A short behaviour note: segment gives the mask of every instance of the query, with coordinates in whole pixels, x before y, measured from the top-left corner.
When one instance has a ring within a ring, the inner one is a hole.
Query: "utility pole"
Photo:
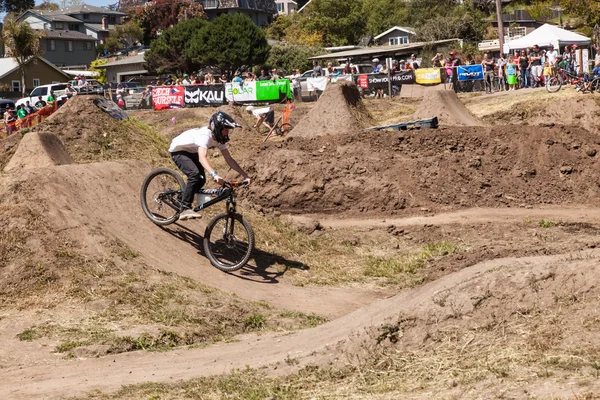
[[[502,55],[503,53],[504,37],[504,32],[502,14],[502,0],[496,0],[496,9],[497,17],[498,29],[498,33],[500,49],[500,54]]]

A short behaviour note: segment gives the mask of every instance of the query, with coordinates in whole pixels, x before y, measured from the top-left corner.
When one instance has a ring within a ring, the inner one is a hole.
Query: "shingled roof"
[[[97,40],[93,37],[77,31],[61,30],[43,30],[45,37],[49,39],[60,39],[79,40],[94,41]]]

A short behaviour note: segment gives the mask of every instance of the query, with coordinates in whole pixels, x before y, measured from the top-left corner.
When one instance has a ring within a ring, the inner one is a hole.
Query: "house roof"
[[[109,62],[105,64],[98,66],[98,68],[101,68],[113,66],[126,65],[132,64],[141,63],[145,62],[143,53],[142,55],[129,56],[115,61]]]
[[[0,79],[1,79],[18,69],[18,64],[14,58],[8,57],[0,58]],[[64,75],[68,80],[68,75],[54,65],[43,57],[38,57],[38,59],[52,68]]]
[[[304,3],[306,4],[297,11],[300,12],[309,5],[312,1],[313,0],[309,0],[307,3]]]
[[[321,59],[336,59],[357,57],[361,56],[382,55],[392,54],[410,50],[422,48],[434,44],[441,44],[459,41],[461,39],[448,39],[446,40],[441,40],[429,42],[419,42],[401,45],[391,46],[375,46],[352,50],[330,53],[312,57],[308,58],[314,60]]]
[[[61,13],[70,15],[75,14],[96,14],[117,15],[123,16],[128,15],[118,11],[110,10],[106,8],[93,6],[85,4],[77,5],[67,7],[63,9],[56,11]]]
[[[52,39],[60,39],[81,40],[85,40],[93,41],[97,40],[93,37],[77,31],[61,30],[43,30],[45,38]]]
[[[395,30],[399,30],[405,32],[407,32],[414,35],[416,34],[413,28],[402,27],[398,26],[394,26],[386,31],[374,37],[375,41],[376,40],[390,33]]]
[[[33,10],[29,9],[31,10],[27,10],[16,19],[20,20],[26,13],[30,13],[37,16],[50,22],[83,22],[71,16],[55,11],[37,10]]]
[[[109,31],[114,30],[115,26],[116,25],[108,25],[108,29],[104,29],[102,24],[85,23],[84,26],[88,28],[97,32],[102,31]]]

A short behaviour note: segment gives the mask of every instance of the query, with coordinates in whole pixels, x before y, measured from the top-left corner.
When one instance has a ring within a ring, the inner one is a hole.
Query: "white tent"
[[[585,36],[548,24],[544,24],[544,25],[523,37],[504,44],[504,53],[508,53],[512,50],[528,48],[536,44],[541,47],[545,47],[551,44],[558,50],[559,49],[566,45],[577,44],[581,46],[590,45],[591,43],[591,39]]]

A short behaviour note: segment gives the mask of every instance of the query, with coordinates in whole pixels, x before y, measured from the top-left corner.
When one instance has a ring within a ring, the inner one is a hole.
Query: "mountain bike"
[[[583,81],[583,77],[576,72],[568,69],[562,68],[558,68],[555,74],[549,77],[546,81],[546,88],[548,92],[553,93],[560,91],[560,90],[564,84],[568,83],[573,85],[577,85]]]
[[[208,222],[204,235],[203,244],[204,251],[213,266],[225,272],[231,272],[239,269],[246,265],[249,260],[255,244],[254,232],[249,222],[240,214],[236,212],[236,189],[249,186],[247,182],[224,182],[221,188],[200,190],[198,198],[205,197],[209,200],[204,202],[193,208],[195,213],[222,201],[226,201],[226,212],[217,215]],[[185,186],[181,174],[169,168],[160,168],[152,171],[145,179],[142,185],[140,194],[141,206],[146,216],[154,223],[160,226],[165,226],[176,222],[182,209],[182,203],[183,191]]]

